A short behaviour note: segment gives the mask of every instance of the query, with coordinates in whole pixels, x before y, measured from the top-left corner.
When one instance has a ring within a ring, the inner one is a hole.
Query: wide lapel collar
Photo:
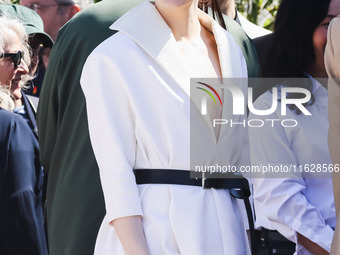
[[[178,48],[174,37],[171,30],[166,23],[154,5],[148,1],[146,1],[132,9],[111,25],[110,29],[118,31],[125,34],[133,40],[165,70],[166,70],[178,85],[185,93],[190,98],[190,77],[185,73],[181,53]],[[238,56],[231,47],[225,31],[221,26],[208,15],[202,11],[198,9],[198,15],[200,22],[203,26],[214,34],[217,46],[222,73],[222,77],[228,78],[237,77],[241,77],[242,72],[239,67],[238,61],[234,64],[232,57],[235,53]],[[211,125],[210,118],[204,118],[207,126],[216,142],[214,131]],[[222,114],[223,118],[231,118],[231,109],[224,108]],[[200,109],[195,106],[196,109],[191,111],[191,114],[199,114],[202,119]],[[219,138],[223,134],[221,128]]]
[[[190,86],[189,88],[190,77],[185,75],[183,71],[183,61],[181,61],[181,55],[172,32],[156,8],[155,5],[148,1],[145,1],[131,10],[110,26],[110,29],[117,30],[125,34],[133,40],[149,55],[160,65],[166,70],[184,92],[190,97]]]

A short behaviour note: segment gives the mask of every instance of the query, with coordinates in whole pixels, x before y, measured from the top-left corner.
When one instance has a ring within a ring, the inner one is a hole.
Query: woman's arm
[[[330,245],[334,232],[330,226],[325,223],[325,221],[318,208],[311,204],[305,196],[306,184],[305,180],[298,173],[294,174],[294,168],[293,169],[292,178],[283,172],[274,174],[276,178],[267,178],[267,176],[253,179],[255,209],[257,217],[257,223],[266,228],[277,230],[287,238],[294,242],[298,242],[296,233],[299,233],[308,239],[312,242],[316,243],[325,250],[330,250]],[[264,126],[260,128],[249,128],[249,134],[251,153],[251,163],[256,166],[281,165],[291,166],[297,165],[296,153],[292,147],[293,141],[300,132],[295,132],[293,137],[289,139],[283,126],[277,121],[274,127],[270,125]],[[262,102],[257,102],[256,109],[269,109],[271,105],[271,94],[267,94],[265,98],[263,96],[259,98]],[[255,116],[251,114],[249,118],[260,119],[280,119],[280,115],[272,114],[268,116]]]
[[[109,224],[114,227],[118,237],[126,254],[130,255],[149,254],[142,226],[141,215],[143,215],[138,188],[136,184],[135,177],[132,171],[136,160],[136,147],[137,143],[135,135],[135,114],[133,109],[129,91],[131,84],[126,84],[126,75],[123,71],[122,65],[116,63],[120,58],[120,54],[125,54],[121,51],[107,52],[106,50],[109,46],[114,48],[111,44],[108,46],[98,47],[88,58],[84,66],[81,79],[81,86],[85,96],[90,137],[91,143],[98,165],[100,173],[100,178],[104,196],[106,210],[105,223]]]
[[[297,232],[297,237],[298,243],[305,247],[306,249],[316,255],[329,255],[329,252],[328,252],[317,244],[313,242],[304,236],[298,233]]]
[[[119,218],[111,222],[111,225],[114,226],[116,232],[125,251],[126,255],[149,255],[148,247],[143,230],[142,225],[142,221],[141,216],[131,216],[127,217]]]

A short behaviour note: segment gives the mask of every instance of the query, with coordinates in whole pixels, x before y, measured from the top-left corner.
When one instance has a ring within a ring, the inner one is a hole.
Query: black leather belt
[[[274,241],[291,242],[287,239],[277,231],[273,230],[264,229],[264,227],[261,232],[261,241],[267,240],[270,241]],[[294,242],[293,244],[295,245]]]
[[[240,175],[241,179],[232,174],[206,174],[204,179],[201,173],[198,178],[193,177],[195,173],[191,171],[186,170],[164,169],[135,169],[134,172],[136,179],[136,184],[172,184],[179,185],[200,186],[203,188],[228,189],[242,189],[247,197],[250,197],[249,185],[247,180]]]
[[[255,254],[255,249],[257,245],[255,243],[256,239],[255,234],[253,216],[249,200],[250,192],[248,180],[243,177],[235,175],[231,173],[225,174],[213,174],[207,173],[205,174],[201,173],[196,179],[197,173],[187,170],[165,169],[135,169],[134,172],[137,184],[167,184],[180,185],[199,186],[203,188],[228,189],[233,197],[240,199],[243,199],[247,213],[251,239],[251,246],[252,254]]]

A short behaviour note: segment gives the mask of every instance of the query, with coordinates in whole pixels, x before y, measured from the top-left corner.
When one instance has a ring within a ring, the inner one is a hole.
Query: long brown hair
[[[225,29],[226,29],[226,27],[221,10],[218,0],[200,0],[198,6],[199,4],[199,8],[203,10],[204,12],[208,13],[209,11],[209,6],[211,9],[213,19],[217,20],[221,26]]]

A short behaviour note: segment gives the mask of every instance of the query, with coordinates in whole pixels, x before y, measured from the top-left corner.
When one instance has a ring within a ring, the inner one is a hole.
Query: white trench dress
[[[118,32],[99,45],[88,58],[82,73],[81,84],[86,100],[90,137],[95,156],[99,166],[101,182],[107,211],[96,240],[95,253],[100,255],[125,254],[114,229],[109,223],[117,218],[136,215],[142,215],[143,226],[150,253],[154,255],[182,254],[187,255],[244,255],[250,253],[244,225],[243,210],[227,190],[206,189],[191,186],[146,184],[137,186],[132,170],[145,168],[190,170],[190,78],[186,74],[185,66],[173,35],[153,4],[149,2],[144,2],[131,10],[110,27]],[[202,165],[215,164],[240,166],[242,153],[247,136],[247,128],[234,128],[222,127],[218,142],[212,129],[197,110],[192,112],[195,126],[194,130],[200,149]],[[246,63],[240,50],[230,35],[208,16],[200,11],[199,15],[201,23],[214,34],[217,43],[223,77],[247,77]],[[230,96],[224,93],[223,118],[233,118],[230,106],[232,102]],[[246,85],[242,89],[246,95]],[[236,122],[240,117],[234,116]]]

